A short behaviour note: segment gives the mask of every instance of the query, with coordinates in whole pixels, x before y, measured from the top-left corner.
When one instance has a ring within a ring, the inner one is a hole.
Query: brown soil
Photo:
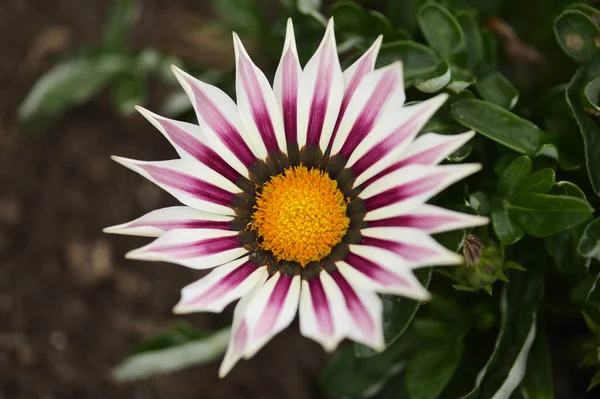
[[[129,261],[123,258],[124,253],[147,242],[141,238],[108,236],[100,232],[103,227],[135,218],[153,209],[175,203],[173,198],[142,178],[110,161],[111,154],[151,160],[173,158],[174,153],[162,136],[138,115],[126,118],[117,115],[104,95],[72,111],[45,128],[26,134],[19,131],[15,122],[16,109],[37,77],[58,58],[87,44],[98,42],[109,1],[44,0],[4,0],[0,10],[0,156],[0,357],[0,399],[150,398],[316,398],[321,396],[315,378],[327,357],[318,345],[300,336],[296,325],[278,336],[250,361],[241,362],[225,380],[217,377],[218,362],[134,383],[120,384],[111,379],[110,371],[134,345],[168,325],[173,318],[171,308],[178,300],[180,288],[198,278],[200,274],[175,265]],[[207,19],[207,2],[197,0],[164,2],[144,0],[142,16],[134,35],[142,40],[159,40],[156,30],[165,24],[161,18],[171,13],[194,12]],[[186,318],[200,329],[210,331],[231,323],[230,307],[223,315],[201,314]]]

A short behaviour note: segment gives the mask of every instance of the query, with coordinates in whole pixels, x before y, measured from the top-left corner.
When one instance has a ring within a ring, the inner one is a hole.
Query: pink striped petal
[[[407,149],[410,144],[425,124],[446,100],[448,96],[444,93],[433,98],[417,104],[395,109],[391,107],[383,116],[380,121],[374,129],[374,134],[370,135],[358,145],[348,162],[347,166],[351,168],[356,178],[355,186],[360,185],[368,179],[397,161]]]
[[[332,278],[327,272],[323,271],[320,275],[309,280],[303,280],[302,285],[299,312],[300,310],[300,328],[301,334],[318,342],[328,351],[333,351],[339,343],[348,333],[350,326],[342,292]]]
[[[367,212],[365,216],[366,221],[384,218],[415,207],[425,202],[450,185],[477,171],[482,167],[478,164],[462,164],[458,165],[426,166],[411,165],[388,174],[366,188],[360,195],[364,202]]]
[[[293,320],[297,312],[300,294],[301,279],[300,276],[291,276],[277,273],[266,281],[266,283],[260,287],[254,296],[244,317],[247,323],[250,339],[249,343],[244,353],[244,358],[250,358],[267,343],[270,339],[289,325]]]
[[[210,136],[212,145],[220,147],[218,153],[222,155],[225,160],[232,165],[240,163],[247,168],[253,165],[260,154],[257,149],[248,145],[252,142],[244,128],[236,105],[230,97],[217,87],[201,82],[178,68],[172,67],[176,77],[188,95],[195,110],[200,127]]]
[[[258,67],[251,60],[238,36],[233,33],[236,62],[236,88],[238,109],[248,135],[261,158],[266,158],[268,154],[279,151],[286,152],[285,135],[281,112],[274,93],[266,77]]]
[[[245,295],[258,283],[265,278],[266,272],[266,266],[258,267],[245,257],[217,267],[199,280],[183,288],[181,294],[182,296],[180,302],[174,307],[174,312],[178,313],[205,312],[221,312],[227,305]]]
[[[184,206],[174,206],[153,211],[145,215],[130,222],[102,229],[104,233],[157,237],[168,231],[176,229],[197,229],[201,228],[212,229],[231,230],[231,222],[234,217],[211,213]]]
[[[138,161],[120,157],[111,157],[117,162],[142,175],[174,196],[184,204],[197,209],[227,215],[236,215],[231,207],[234,201],[235,194],[241,192],[239,188],[221,175],[199,163],[194,163],[183,159],[152,162]]]
[[[363,246],[378,247],[393,252],[402,258],[409,267],[413,268],[425,266],[444,265],[454,265],[463,263],[463,259],[460,255],[445,248],[436,241],[427,233],[417,229],[412,228],[390,227],[371,227],[361,230],[362,238],[359,244]]]
[[[430,296],[426,289],[421,285],[403,259],[392,252],[380,248],[357,245],[350,245],[350,252],[344,260],[336,263],[337,268],[351,285],[358,288],[377,292],[398,295],[419,300],[427,300]]]
[[[402,213],[390,214],[384,218],[376,220],[370,220],[368,223],[369,227],[402,227],[419,229],[430,234],[437,233],[470,227],[485,225],[489,222],[488,218],[461,213],[452,211],[427,204],[423,204],[408,212]]]
[[[411,144],[399,160],[366,180],[364,180],[364,174],[358,182],[365,188],[375,181],[388,174],[403,167],[410,165],[436,165],[463,145],[473,137],[475,133],[471,131],[462,134],[450,135],[444,135],[433,133],[427,133],[420,136]],[[364,160],[362,163],[366,166],[369,156],[365,156],[360,160]],[[357,164],[354,169],[358,171],[362,168]]]
[[[288,18],[285,42],[281,59],[275,75],[273,87],[274,92],[283,115],[283,119],[285,131],[285,138],[287,145],[287,151],[291,161],[295,162],[299,162],[297,151],[298,151],[298,136],[297,132],[298,124],[298,98],[299,82],[302,71],[297,52],[292,20]]]
[[[168,231],[148,245],[129,252],[126,257],[133,259],[170,262],[196,269],[206,269],[224,264],[247,254],[247,250],[243,247],[238,238],[238,232],[225,230],[203,229],[179,229]]]
[[[363,77],[348,105],[347,111],[341,121],[334,141],[332,145],[332,155],[341,154],[345,159],[349,159],[356,148],[371,132],[377,123],[385,113],[387,109],[394,109],[396,114],[403,104],[405,99],[403,83],[402,65],[399,61],[388,66],[374,71]]]
[[[182,158],[189,158],[197,161],[228,179],[233,183],[237,183],[242,176],[248,177],[248,169],[236,159],[233,164],[229,164],[218,151],[222,151],[221,147],[212,145],[211,141],[201,127],[197,125],[165,118],[136,105],[136,109],[168,139]],[[226,157],[227,153],[222,154]]]
[[[343,72],[345,88],[344,94],[339,113],[331,140],[330,145],[334,142],[341,122],[344,116],[351,99],[363,78],[374,70],[376,60],[381,44],[383,37],[380,35],[372,45],[362,56]]]
[[[219,370],[219,376],[222,378],[226,376],[236,363],[240,360],[244,353],[249,342],[249,333],[247,324],[244,316],[249,308],[249,304],[254,296],[263,284],[267,277],[267,273],[263,273],[261,277],[250,291],[242,297],[236,306],[234,312],[232,327],[232,333],[229,345],[222,363]]]
[[[332,19],[330,20],[323,39],[318,49],[303,70],[300,80],[298,107],[298,143],[301,148],[305,145],[319,147],[323,152],[327,149],[340,108],[344,91],[344,85],[342,73],[338,59]]]

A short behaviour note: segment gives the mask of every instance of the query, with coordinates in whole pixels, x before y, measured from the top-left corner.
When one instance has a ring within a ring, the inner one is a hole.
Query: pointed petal
[[[407,212],[391,213],[384,218],[375,220],[371,220],[367,223],[369,227],[397,227],[416,228],[431,234],[454,230],[462,228],[472,227],[484,225],[489,223],[489,219],[485,217],[465,214],[448,210],[427,204],[423,204]]]
[[[233,33],[236,62],[236,88],[238,109],[248,135],[262,159],[266,158],[268,154],[280,150],[286,153],[285,134],[281,113],[274,93],[265,75],[251,60],[238,36]]]
[[[365,76],[374,70],[376,60],[381,44],[383,37],[380,35],[366,52],[362,56],[343,72],[343,76],[345,87],[344,94],[339,113],[331,140],[330,145],[334,142],[341,122],[344,116],[351,98],[354,94],[360,83]]]
[[[360,143],[365,140],[385,113],[393,112],[397,115],[398,111],[402,106],[405,99],[403,83],[402,64],[398,61],[386,67],[381,68],[370,73],[363,78],[351,99],[348,105],[347,111],[341,121],[332,148],[332,155],[339,154],[348,160]]]
[[[336,263],[337,268],[353,287],[412,298],[418,300],[426,300],[431,296],[413,274],[411,270],[402,258],[391,252],[380,248],[355,245],[350,245],[350,252],[344,260]]]
[[[342,73],[338,58],[333,26],[333,20],[330,20],[323,39],[319,47],[302,72],[300,83],[298,115],[298,142],[301,149],[306,144],[320,148],[325,151],[329,143],[339,111],[344,91],[344,85]]]
[[[241,358],[247,346],[249,339],[248,327],[244,317],[251,301],[254,296],[263,284],[267,277],[267,272],[263,274],[252,289],[252,290],[243,296],[235,307],[232,328],[232,333],[229,345],[222,363],[219,370],[219,377],[222,378],[226,376],[233,367]]]
[[[369,135],[359,144],[347,163],[356,177],[355,187],[394,163],[398,160],[425,124],[446,100],[449,95],[441,94],[426,101],[400,108],[391,108],[385,112],[373,130],[374,134]]]
[[[238,238],[238,232],[234,231],[207,229],[178,229],[166,232],[151,243],[126,254],[126,258],[151,261],[162,261],[174,263],[196,269],[206,269],[224,264],[247,254],[247,250],[243,247]]]
[[[230,230],[233,217],[211,213],[184,206],[174,206],[153,211],[145,215],[130,222],[105,228],[102,232],[117,234],[157,237],[167,231],[177,229],[196,229],[200,228]]]
[[[250,339],[244,353],[244,358],[250,358],[267,343],[270,339],[289,325],[293,320],[297,312],[300,294],[300,286],[301,280],[300,276],[291,276],[277,273],[266,281],[266,283],[259,288],[254,296],[244,317],[247,323]]]
[[[470,131],[462,134],[452,135],[442,135],[434,133],[427,133],[420,136],[412,143],[409,146],[407,150],[399,160],[366,180],[361,184],[364,188],[384,176],[396,170],[409,165],[436,165],[462,146],[474,136],[474,132]],[[364,177],[359,180],[362,182]]]
[[[350,326],[345,309],[345,302],[341,291],[330,275],[323,270],[320,275],[309,280],[303,280],[302,284],[300,304],[300,328],[301,334],[318,342],[324,347],[326,351],[333,351],[342,339],[347,335]]]
[[[184,204],[197,209],[227,215],[236,215],[231,207],[235,198],[235,194],[241,192],[239,188],[219,174],[208,168],[204,167],[198,163],[192,163],[183,159],[152,162],[140,161],[113,156],[112,159],[130,169],[142,175],[174,196]],[[195,176],[203,176],[202,180]]]
[[[180,302],[174,308],[174,313],[209,312],[221,312],[227,305],[245,295],[258,283],[266,277],[266,266],[259,267],[244,257],[218,267],[197,281],[183,288],[181,293],[182,295]]]
[[[237,183],[241,176],[248,177],[248,170],[236,157],[229,157],[229,161],[233,161],[231,165],[225,159],[230,153],[223,150],[222,146],[214,146],[205,132],[197,125],[165,118],[136,105],[136,109],[168,139],[182,158],[189,158],[197,161],[228,179],[233,183]]]
[[[279,105],[282,112],[288,153],[291,157],[294,152],[298,150],[298,136],[297,132],[298,124],[298,98],[299,82],[302,71],[297,52],[292,21],[290,17],[287,24],[286,36],[282,56],[279,65],[275,74],[273,89]]]
[[[443,265],[454,265],[463,263],[463,258],[456,253],[445,248],[436,241],[427,233],[417,229],[412,228],[390,227],[375,227],[361,230],[362,238],[359,244],[363,246],[378,247],[393,252],[401,257],[410,268],[426,266]]]
[[[365,221],[375,220],[399,213],[403,209],[411,209],[425,202],[450,185],[479,170],[481,166],[477,164],[461,164],[457,165],[427,166],[411,165],[393,172],[383,177],[366,188],[360,195],[364,200],[366,210]]]
[[[330,274],[342,293],[351,325],[348,333],[348,337],[355,341],[366,345],[378,351],[382,351],[385,347],[382,324],[382,304],[378,295],[371,291],[353,287],[343,276],[338,270]]]
[[[223,158],[230,164],[235,164],[235,158],[247,168],[251,167],[255,163],[258,153],[256,149],[249,146],[250,140],[243,127],[236,105],[230,97],[217,87],[201,82],[178,68],[172,67],[176,77],[188,95],[195,110],[200,127],[210,136],[213,145],[221,147],[220,153],[229,155]]]

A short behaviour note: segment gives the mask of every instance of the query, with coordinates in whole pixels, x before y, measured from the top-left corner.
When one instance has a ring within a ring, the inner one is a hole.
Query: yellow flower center
[[[348,229],[350,221],[346,214],[347,202],[337,185],[336,181],[331,179],[328,174],[316,169],[309,170],[303,166],[288,168],[283,173],[273,177],[263,186],[262,191],[257,197],[252,227],[262,239],[261,247],[272,252],[277,260],[294,261],[304,266],[311,262],[320,260],[329,254],[334,246],[340,242]]]

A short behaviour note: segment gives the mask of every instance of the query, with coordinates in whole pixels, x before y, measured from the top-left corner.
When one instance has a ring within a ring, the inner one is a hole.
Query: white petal
[[[306,144],[320,147],[324,153],[330,140],[339,111],[344,91],[344,85],[342,73],[338,58],[332,20],[330,20],[322,42],[316,52],[306,65],[302,73],[300,81],[298,117],[298,143],[301,148]]]
[[[237,231],[209,229],[178,229],[166,232],[151,243],[126,254],[126,258],[151,261],[164,261],[178,264],[195,269],[206,269],[224,264],[247,254],[246,250],[239,241]]]
[[[145,177],[171,194],[184,204],[197,209],[227,215],[235,215],[232,206],[236,194],[242,192],[239,188],[224,177],[199,163],[194,163],[182,159],[152,162],[141,161],[113,156],[112,159]]]
[[[204,228],[230,230],[233,217],[207,212],[184,206],[174,206],[153,211],[130,222],[105,228],[102,232],[117,234],[157,237],[167,231],[177,229],[191,229]]]
[[[236,81],[237,103],[239,112],[247,133],[254,146],[258,151],[260,157],[264,159],[270,153],[276,152],[278,149],[283,152],[287,151],[285,140],[284,128],[280,110],[274,93],[267,79],[260,69],[252,62],[238,36],[233,33],[236,62]]]

